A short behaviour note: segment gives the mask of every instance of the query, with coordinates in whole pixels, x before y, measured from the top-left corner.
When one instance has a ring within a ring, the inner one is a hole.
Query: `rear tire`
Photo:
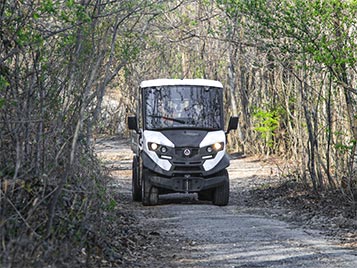
[[[145,206],[150,206],[157,205],[159,200],[159,192],[157,187],[153,186],[152,185],[150,182],[150,171],[144,168],[143,171],[142,176],[143,174],[142,181],[142,204]]]
[[[227,170],[224,170],[221,175],[223,175],[227,178],[226,179],[223,184],[215,189],[213,193],[213,204],[219,206],[225,206],[228,204],[229,200],[229,176]]]
[[[132,169],[132,199],[137,202],[142,201],[142,195],[141,182],[140,163],[140,159],[138,156],[134,156],[133,158]]]

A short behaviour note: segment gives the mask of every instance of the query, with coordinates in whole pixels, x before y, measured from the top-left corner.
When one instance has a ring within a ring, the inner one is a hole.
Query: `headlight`
[[[212,146],[215,151],[219,151],[223,150],[223,148],[224,144],[222,143],[214,143],[216,144],[212,144],[214,145]]]
[[[152,142],[149,142],[148,145],[149,150],[154,151],[160,151],[160,152],[165,154],[168,150],[168,148],[166,146],[160,145],[156,143]]]
[[[159,145],[156,143],[148,143],[148,146],[150,150],[155,151],[159,148]]]
[[[208,153],[212,153],[213,151],[217,152],[223,150],[224,146],[224,143],[222,142],[217,142],[219,143],[215,143],[209,146],[208,145],[206,149]]]

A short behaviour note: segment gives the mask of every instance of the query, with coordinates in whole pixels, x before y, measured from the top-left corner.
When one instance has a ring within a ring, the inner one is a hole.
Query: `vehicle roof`
[[[151,87],[162,86],[168,86],[183,85],[204,86],[223,88],[223,86],[220,82],[215,80],[201,79],[153,79],[155,80],[150,80],[142,81],[140,85],[141,88]]]

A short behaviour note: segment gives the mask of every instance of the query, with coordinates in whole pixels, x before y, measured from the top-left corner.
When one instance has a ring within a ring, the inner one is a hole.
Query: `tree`
[[[27,266],[33,262],[44,266],[50,258],[52,264],[60,248],[69,247],[68,254],[61,254],[61,262],[66,262],[83,248],[94,250],[100,246],[97,242],[103,228],[97,216],[101,214],[106,206],[105,180],[99,164],[94,156],[91,141],[93,129],[99,117],[104,94],[109,84],[114,81],[121,69],[137,55],[145,35],[146,25],[157,9],[157,4],[144,1],[117,2],[96,0],[82,1],[67,0],[63,1],[2,1],[0,5],[0,152],[1,203],[1,258],[4,265]]]
[[[348,169],[349,189],[353,186],[355,180],[356,146],[356,130],[355,109],[356,97],[353,78],[355,73],[356,53],[355,55],[356,38],[354,29],[356,22],[356,1],[303,1],[299,0],[271,1],[258,0],[254,1],[242,1],[228,0],[218,2],[230,18],[238,14],[245,19],[245,33],[248,39],[254,39],[251,43],[257,49],[258,57],[267,52],[269,56],[267,64],[272,75],[272,83],[267,87],[274,89],[273,95],[279,95],[278,104],[286,109],[280,125],[284,133],[289,133],[282,138],[295,142],[287,144],[289,148],[295,143],[295,149],[292,153],[298,162],[307,164],[309,176],[316,192],[324,187],[325,177],[332,188],[345,173],[344,167]],[[269,103],[275,103],[275,99],[270,99]],[[303,159],[306,151],[308,158]],[[241,40],[240,36],[234,40]],[[303,143],[308,139],[308,144]],[[302,111],[297,107],[303,107]],[[349,195],[353,196],[351,190]]]

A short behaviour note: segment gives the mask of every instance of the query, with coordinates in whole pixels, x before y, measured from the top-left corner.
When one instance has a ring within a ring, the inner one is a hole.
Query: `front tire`
[[[159,192],[157,187],[153,186],[152,185],[150,182],[150,171],[144,168],[143,171],[142,176],[143,174],[142,181],[142,204],[145,206],[150,206],[157,205],[159,200]]]
[[[212,189],[208,189],[210,190],[206,190],[204,191],[198,192],[198,200],[205,201],[212,201],[213,197],[213,194]]]
[[[215,189],[213,195],[213,204],[219,206],[225,206],[228,204],[229,200],[229,177],[228,172],[229,171],[225,170],[221,173],[226,177],[226,179],[223,184]]]
[[[138,156],[134,156],[133,158],[132,169],[132,197],[133,201],[139,202],[142,201],[142,197],[141,180],[140,163],[140,159]]]

